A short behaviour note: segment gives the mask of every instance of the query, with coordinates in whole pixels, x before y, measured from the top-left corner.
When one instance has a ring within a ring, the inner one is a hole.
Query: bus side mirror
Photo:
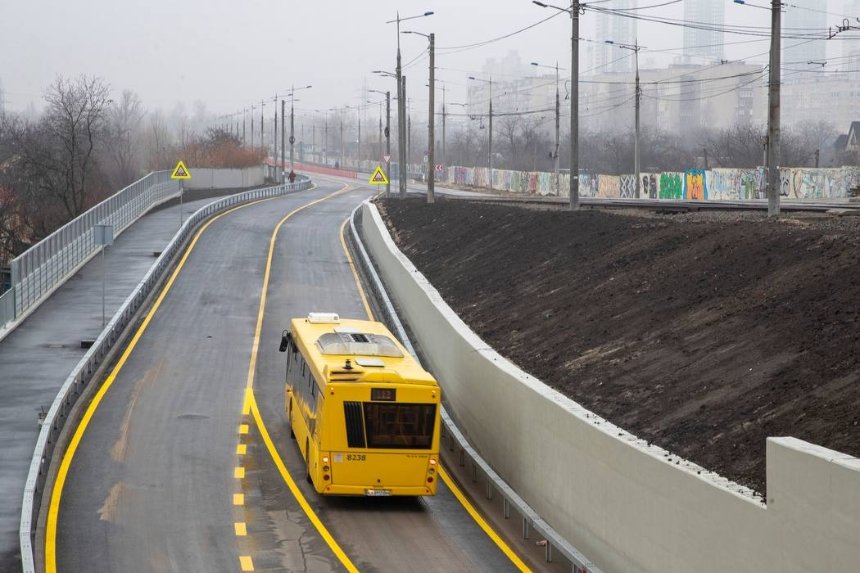
[[[279,348],[279,352],[285,352],[290,344],[291,339],[291,335],[286,329],[282,333],[282,337],[281,342]]]

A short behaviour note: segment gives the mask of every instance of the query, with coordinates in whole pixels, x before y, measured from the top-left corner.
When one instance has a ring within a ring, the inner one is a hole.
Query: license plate
[[[386,489],[365,489],[365,496],[390,496],[391,494],[390,490]]]

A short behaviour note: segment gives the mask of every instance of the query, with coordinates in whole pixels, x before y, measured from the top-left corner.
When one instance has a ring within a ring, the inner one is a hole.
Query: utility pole
[[[343,115],[339,113],[340,117],[340,160],[339,165],[340,169],[344,169],[344,136]]]
[[[406,91],[406,76],[400,75],[401,84],[400,88],[401,98],[398,102],[398,107],[400,111],[399,129],[401,136],[399,143],[399,151],[400,161],[399,168],[400,182],[399,197],[404,200],[407,195],[407,144],[406,107],[405,103]],[[399,49],[398,47],[398,70],[399,68]]]
[[[635,185],[635,198],[639,199],[641,195],[640,141],[640,103],[641,97],[638,57],[639,48],[638,39],[634,45],[635,63],[636,67],[635,84],[635,130],[634,155],[636,184]]]
[[[489,140],[488,147],[489,183],[490,190],[493,190],[493,165],[492,160],[493,156],[492,149],[493,123],[492,91],[492,80],[491,77],[489,82],[490,88],[489,115]]]
[[[273,154],[276,164],[276,177],[279,173],[278,169],[283,169],[283,163],[279,166],[277,166],[278,152],[277,146],[278,142],[277,133],[278,123],[277,96],[275,96],[275,107],[273,133],[274,147]],[[278,178],[280,182],[280,177],[278,177]]]
[[[242,120],[242,145],[246,147],[246,115],[247,109],[243,107]]]
[[[294,135],[294,97],[291,96],[290,124],[290,135],[289,139],[290,147],[290,170],[293,171],[294,169],[294,144],[295,140]]]
[[[446,138],[446,86],[443,82],[443,94],[442,117],[442,163],[447,170],[447,167]]]
[[[255,106],[251,104],[250,109],[251,123],[250,128],[251,142],[251,146],[253,149],[255,141],[254,136],[254,112]]]
[[[358,132],[357,153],[357,160],[359,167],[361,160],[361,106],[359,106],[357,110],[358,114]]]
[[[428,166],[427,189],[427,203],[431,204],[435,202],[435,165],[434,160],[435,138],[434,129],[435,97],[435,62],[434,58],[435,46],[435,33],[429,33],[429,90],[428,141]]]
[[[384,133],[385,133],[386,145],[386,156],[388,159],[386,162],[386,171],[388,180],[386,183],[386,198],[390,198],[390,120],[390,91],[386,91],[386,125]]]
[[[579,210],[579,167],[578,144],[578,127],[579,93],[578,83],[579,75],[579,20],[580,4],[578,0],[572,0],[570,12],[572,23],[572,32],[571,43],[572,47],[571,64],[571,83],[570,136],[571,140],[570,163],[570,210]]]
[[[264,144],[264,123],[263,119],[264,107],[265,103],[264,100],[261,100],[261,119],[260,123],[261,141],[261,148],[265,155]]]
[[[556,196],[560,196],[560,159],[559,155],[560,137],[560,99],[559,76],[558,62],[556,62],[556,89],[555,122],[555,139],[554,162]]]
[[[399,195],[401,199],[406,198],[407,193],[406,188],[406,180],[404,172],[404,168],[406,160],[406,154],[405,141],[406,137],[405,122],[405,108],[404,104],[405,90],[405,78],[402,74],[400,42],[400,19],[398,10],[397,15],[397,23],[396,27],[397,37],[396,74],[398,106],[398,140],[399,186]]]
[[[282,177],[282,181],[285,181],[284,173],[286,164],[285,163],[285,100],[281,100],[281,155]],[[292,169],[292,163],[291,165],[291,171]]]
[[[771,5],[772,24],[770,50],[769,78],[768,117],[767,161],[767,174],[768,216],[777,218],[780,214],[780,177],[778,164],[780,155],[780,114],[781,20],[781,0],[772,0]]]

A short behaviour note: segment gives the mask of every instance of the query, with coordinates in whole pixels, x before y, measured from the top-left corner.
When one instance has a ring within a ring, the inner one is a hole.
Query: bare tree
[[[109,98],[109,88],[100,78],[82,76],[73,81],[59,76],[48,89],[45,96],[48,106],[42,122],[54,152],[48,157],[46,167],[58,177],[47,190],[63,204],[69,217],[75,217],[84,211],[98,195],[97,183],[98,168],[95,152],[100,139],[105,133],[108,108],[112,102]]]
[[[140,128],[144,113],[141,100],[137,94],[129,90],[124,90],[118,102],[114,102],[109,111],[107,146],[107,152],[113,161],[116,172],[115,176],[118,187],[123,187],[134,181],[139,176],[139,160],[138,147],[141,134]]]

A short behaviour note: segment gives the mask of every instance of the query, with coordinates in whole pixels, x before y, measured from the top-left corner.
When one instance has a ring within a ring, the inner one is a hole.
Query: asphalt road
[[[260,436],[260,429],[242,410],[271,233],[282,218],[296,208],[334,193],[344,185],[323,183],[317,189],[248,206],[217,219],[200,238],[151,321],[93,415],[72,460],[59,505],[56,548],[58,571],[238,571],[252,561],[256,570],[330,571],[344,568],[286,486]],[[340,226],[354,207],[373,191],[363,188],[346,191],[297,212],[286,221],[276,240],[253,386],[262,418],[289,473],[303,477],[303,462],[288,433],[283,412],[283,355],[277,352],[281,332],[290,318],[314,311],[333,311],[350,318],[366,316],[340,237]],[[514,566],[478,526],[441,483],[437,497],[421,500],[320,498],[300,478],[295,481],[341,548],[361,571],[511,571]],[[243,504],[237,506],[236,493],[244,494]],[[236,478],[236,468],[241,467],[245,477]],[[248,424],[247,435],[239,424]]]

